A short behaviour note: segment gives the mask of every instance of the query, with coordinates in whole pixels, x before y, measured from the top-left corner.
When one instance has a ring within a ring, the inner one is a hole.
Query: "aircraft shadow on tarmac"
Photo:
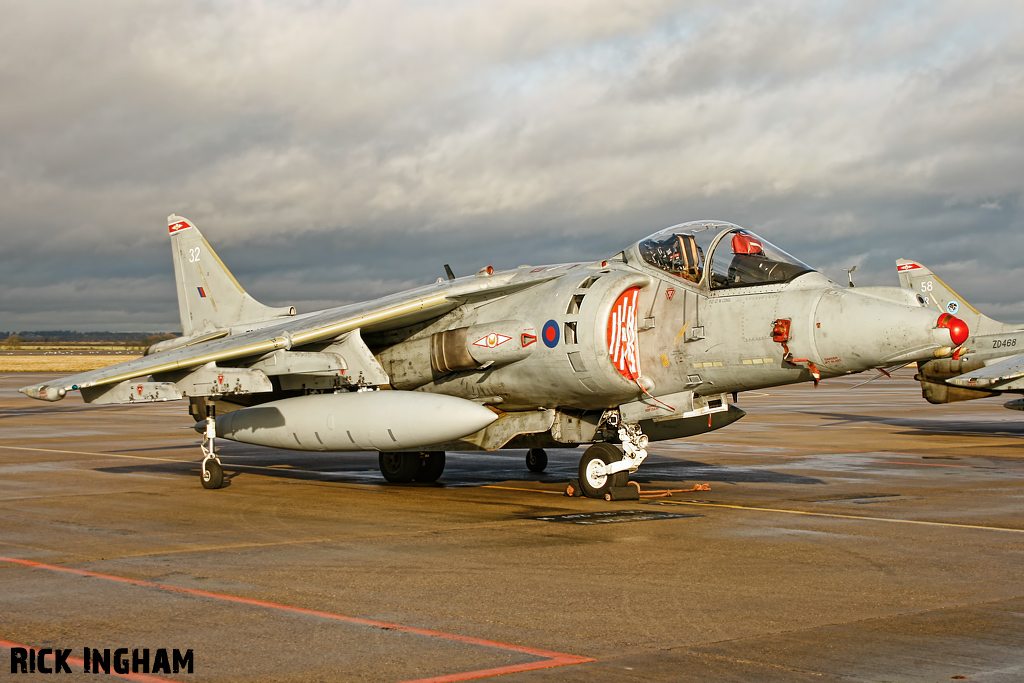
[[[911,430],[903,433],[913,433],[931,435],[942,435],[954,432],[963,436],[977,436],[1024,437],[1024,421],[995,421],[987,422],[950,419],[946,418],[905,418],[852,414],[800,411],[806,414],[825,418],[833,421],[832,426],[854,423],[874,423]]]
[[[23,418],[27,416],[42,415],[65,414],[70,414],[84,412],[96,412],[97,408],[92,406],[80,405],[71,405],[57,407],[51,406],[46,406],[38,408],[21,408],[0,410],[0,419],[15,418]],[[117,406],[112,406],[108,407],[101,407],[98,409],[108,408],[117,408]]]
[[[180,444],[175,445],[147,447],[145,448],[135,448],[112,450],[105,451],[114,454],[126,454],[152,452],[169,451],[179,451],[188,450],[188,447]]]
[[[347,453],[339,455],[282,451],[257,447],[259,453],[251,452],[254,447],[231,444],[221,452],[227,480],[255,474],[274,478],[326,482],[387,485],[377,469],[377,453]],[[559,451],[551,449],[547,471],[540,474],[531,473],[524,467],[525,452],[509,451],[498,454],[466,453],[449,453],[446,469],[439,482],[432,484],[403,484],[415,487],[468,487],[512,481],[563,484],[576,477],[580,451],[569,449]],[[753,467],[735,467],[662,457],[652,454],[632,479],[641,484],[685,483],[694,481],[724,484],[759,483],[813,485],[826,483],[821,479]],[[99,469],[106,473],[140,474],[166,474],[198,477],[198,457],[195,462],[135,463]],[[169,450],[181,447],[155,447],[134,452]]]

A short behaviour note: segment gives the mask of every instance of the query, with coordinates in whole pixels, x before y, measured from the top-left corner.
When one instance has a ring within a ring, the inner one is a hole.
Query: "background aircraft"
[[[203,486],[220,488],[224,474],[213,446],[216,437],[280,448],[316,451],[378,451],[382,474],[390,482],[435,481],[443,472],[446,450],[528,449],[527,466],[538,472],[546,465],[545,447],[590,444],[579,463],[580,485],[588,496],[603,496],[623,487],[645,458],[647,441],[685,437],[723,427],[745,414],[734,405],[738,392],[945,356],[967,339],[968,327],[953,315],[936,316],[920,297],[899,287],[843,288],[755,234],[729,223],[710,221],[681,224],[658,232],[606,260],[496,271],[489,266],[470,276],[446,280],[372,301],[297,316],[293,307],[267,308],[245,292],[192,222],[174,215],[168,219],[184,337],[159,344],[144,358],[22,389],[29,397],[54,401],[77,389],[89,403],[136,403],[187,398],[204,433]]]
[[[968,324],[972,332],[968,340],[948,358],[919,361],[916,379],[920,381],[924,398],[932,403],[946,403],[987,397],[1003,393],[1024,393],[1024,327],[998,322],[984,315],[954,291],[928,268],[915,261],[900,259],[896,263],[901,285],[919,294],[928,305],[941,312],[960,317]],[[1005,404],[1008,409],[1024,410],[1024,400],[1019,399]]]

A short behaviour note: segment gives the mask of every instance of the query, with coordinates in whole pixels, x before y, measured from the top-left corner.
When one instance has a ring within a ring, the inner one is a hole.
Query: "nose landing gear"
[[[626,470],[609,474],[609,466],[622,461],[624,455],[617,447],[610,443],[602,442],[591,445],[584,453],[580,461],[578,471],[580,486],[585,496],[595,498],[604,498],[611,488],[626,486],[629,474]]]
[[[629,474],[636,471],[647,456],[646,447],[648,443],[648,438],[637,423],[616,423],[618,427],[618,435],[623,447],[622,451],[612,444],[605,442],[595,443],[585,451],[580,461],[578,471],[580,488],[586,497],[605,498],[615,489],[626,487],[629,480]]]

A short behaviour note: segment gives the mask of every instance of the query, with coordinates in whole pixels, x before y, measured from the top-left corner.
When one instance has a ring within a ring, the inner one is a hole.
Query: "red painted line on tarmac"
[[[437,683],[485,678],[510,673],[556,667],[595,661],[589,658],[466,636],[326,612],[237,596],[184,588],[84,570],[45,564],[28,560],[0,556],[0,561],[40,569],[167,591],[316,617],[353,624],[418,635],[513,652],[541,658],[539,662],[469,672],[405,682],[410,683]]]
[[[136,673],[126,673],[124,674],[113,672],[106,674],[102,671],[103,675],[108,675],[141,683],[178,683],[180,682],[146,674]],[[1,639],[0,640],[0,649],[11,650],[15,648],[34,649],[29,646]],[[77,668],[77,672],[86,672],[85,663],[82,658],[68,657],[65,661]],[[48,659],[55,659],[52,653],[48,656],[44,657],[44,662]],[[53,668],[52,663],[49,668]]]
[[[452,683],[461,681],[493,677],[511,673],[536,670],[546,668],[550,668],[593,661],[593,659],[577,657],[569,654],[561,658],[555,658],[531,664],[525,664],[508,666],[429,678],[406,681],[401,683]]]

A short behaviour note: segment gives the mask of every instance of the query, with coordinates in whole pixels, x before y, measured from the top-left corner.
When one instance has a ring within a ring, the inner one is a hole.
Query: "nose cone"
[[[963,321],[947,313],[943,313],[939,318],[936,326],[942,328],[948,329],[951,340],[955,346],[959,346],[966,342],[969,337],[970,333],[968,325]]]
[[[945,325],[940,326],[943,320],[936,321],[933,310],[847,289],[831,291],[822,296],[815,311],[814,346],[827,367],[845,372],[851,372],[934,358],[948,353],[951,347],[963,343],[969,334],[966,324],[950,315]]]

